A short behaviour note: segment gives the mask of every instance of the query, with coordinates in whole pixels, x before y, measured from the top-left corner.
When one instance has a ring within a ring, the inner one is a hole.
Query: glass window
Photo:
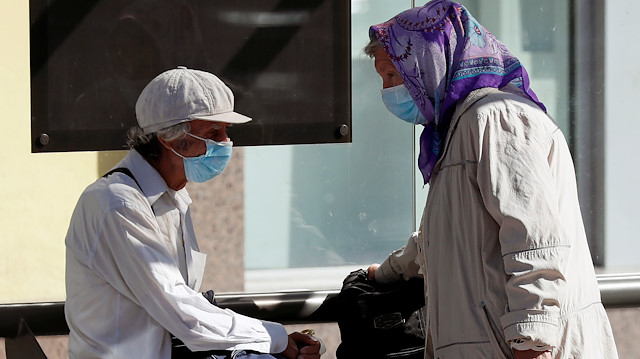
[[[601,59],[604,70],[600,73],[584,73],[585,77],[592,77],[592,86],[583,90],[591,92],[603,89],[604,93],[600,92],[593,94],[593,98],[604,103],[603,117],[596,118],[592,124],[596,131],[603,130],[593,135],[594,141],[581,149],[585,153],[595,152],[603,158],[603,165],[598,173],[590,173],[600,181],[596,184],[604,187],[604,197],[599,203],[603,203],[604,231],[604,254],[606,267],[613,271],[630,270],[638,270],[640,266],[640,243],[638,236],[637,224],[640,217],[640,192],[637,179],[640,174],[640,161],[636,159],[637,150],[636,146],[640,125],[638,120],[637,98],[640,93],[640,70],[634,65],[640,58],[640,48],[634,43],[629,43],[627,34],[633,34],[637,25],[635,20],[640,12],[640,3],[614,0],[595,3],[591,11],[598,15],[595,19],[601,23],[593,25],[593,21],[586,20],[585,28],[592,25],[601,30],[595,39],[604,37],[604,42],[593,51]]]
[[[245,155],[245,236],[246,290],[287,289],[313,287],[308,278],[317,278],[319,288],[332,278],[331,286],[335,287],[349,270],[382,260],[393,250],[402,246],[419,222],[428,190],[416,169],[417,145],[420,129],[395,120],[380,101],[381,82],[373,67],[373,61],[365,57],[361,50],[368,41],[367,30],[370,25],[382,22],[408,7],[405,3],[389,4],[383,1],[354,1],[352,5],[352,68],[353,144],[246,148]],[[568,2],[540,1],[503,2],[491,7],[482,1],[462,1],[482,24],[504,42],[521,60],[530,73],[533,88],[568,137],[569,131],[569,13]],[[290,279],[299,272],[303,283]],[[264,280],[282,275],[282,281]]]
[[[403,245],[414,228],[413,197],[413,127],[393,120],[380,99],[381,81],[373,68],[373,60],[365,57],[362,50],[368,41],[368,25],[385,21],[391,16],[411,6],[409,1],[374,1],[352,0],[352,26],[351,53],[353,138],[350,144],[284,146],[246,148],[244,161],[245,235],[246,290],[252,290],[335,288],[340,286],[343,278],[353,269],[384,258],[393,250]]]

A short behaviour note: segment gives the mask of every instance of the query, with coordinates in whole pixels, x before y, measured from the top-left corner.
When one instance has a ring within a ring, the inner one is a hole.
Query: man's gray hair
[[[127,144],[130,149],[136,149],[141,155],[147,159],[158,159],[161,153],[161,145],[158,139],[161,138],[165,141],[170,141],[179,140],[177,148],[181,149],[186,147],[187,143],[185,138],[191,129],[189,122],[186,121],[158,131],[150,134],[144,134],[143,129],[138,126],[133,127],[128,130],[127,137]]]
[[[370,40],[370,42],[364,47],[363,52],[372,59],[374,56],[375,51],[376,51],[383,46],[382,45],[378,39],[376,38],[378,37],[373,36]]]

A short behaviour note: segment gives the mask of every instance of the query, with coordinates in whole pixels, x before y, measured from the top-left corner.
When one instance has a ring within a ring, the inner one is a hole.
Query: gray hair
[[[130,149],[134,149],[147,159],[157,159],[162,152],[161,149],[161,145],[158,139],[161,138],[165,141],[171,141],[178,140],[178,149],[182,149],[187,146],[186,135],[190,132],[191,128],[189,122],[187,121],[169,127],[150,134],[145,134],[142,128],[136,126],[129,129],[127,133],[127,144]]]
[[[372,59],[374,56],[375,51],[376,51],[383,46],[382,45],[376,36],[372,36],[369,43],[364,47],[363,52]]]

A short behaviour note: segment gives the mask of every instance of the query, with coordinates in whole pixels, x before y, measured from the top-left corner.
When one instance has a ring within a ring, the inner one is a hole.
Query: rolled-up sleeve
[[[418,243],[419,237],[419,232],[413,232],[408,239],[407,244],[391,253],[375,272],[375,278],[377,282],[384,283],[389,283],[403,279],[407,280],[411,278],[418,278],[424,276],[419,263],[421,263]]]
[[[163,238],[152,215],[147,208],[136,208],[135,204],[124,203],[106,212],[101,221],[95,243],[84,248],[87,261],[86,265],[124,296],[144,309],[153,320],[157,321],[161,326],[184,342],[188,348],[194,351],[247,349],[267,353],[280,353],[286,348],[288,341],[286,331],[282,325],[255,319],[211,305],[203,296],[188,286],[167,249],[169,244],[163,242]]]
[[[554,144],[549,128],[539,125],[540,118],[530,118],[531,114],[503,111],[495,111],[479,118],[480,136],[477,179],[485,207],[500,226],[499,237],[505,270],[509,278],[506,284],[506,291],[508,299],[508,312],[500,318],[507,341],[523,338],[556,347],[559,318],[559,295],[565,286],[564,269],[570,248],[570,243],[560,220],[556,187],[548,160]]]

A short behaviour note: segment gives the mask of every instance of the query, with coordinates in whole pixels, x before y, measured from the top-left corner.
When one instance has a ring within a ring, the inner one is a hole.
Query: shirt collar
[[[173,200],[175,201],[179,209],[184,213],[192,201],[185,187],[177,191],[170,190],[162,177],[156,169],[150,164],[133,148],[122,161],[118,167],[123,166],[129,169],[138,182],[144,195],[152,206],[165,192]]]

